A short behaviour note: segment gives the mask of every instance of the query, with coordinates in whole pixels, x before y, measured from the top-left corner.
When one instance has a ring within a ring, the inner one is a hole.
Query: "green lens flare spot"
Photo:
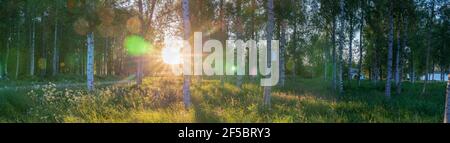
[[[141,56],[151,51],[153,47],[153,45],[145,40],[145,39],[141,37],[136,35],[134,35],[126,37],[124,44],[125,48],[126,48],[129,55],[134,56]]]

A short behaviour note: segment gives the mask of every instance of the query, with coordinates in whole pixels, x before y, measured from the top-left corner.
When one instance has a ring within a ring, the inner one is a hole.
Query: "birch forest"
[[[109,122],[190,123],[194,122],[207,123],[372,123],[445,123],[450,122],[450,17],[450,1],[446,0],[201,0],[0,0],[0,122],[88,123]],[[229,41],[243,41],[249,49],[229,49]],[[278,77],[274,86],[263,86],[264,78]],[[172,71],[183,66],[183,74],[177,74]],[[198,59],[203,62],[199,70],[195,64]],[[264,66],[272,70],[267,74],[263,72]],[[204,66],[208,61],[215,64],[211,66]],[[204,50],[196,51],[199,44]],[[251,44],[260,49],[252,50]],[[263,57],[266,62],[257,62]],[[215,67],[209,72],[206,67]],[[266,45],[264,50],[258,45]],[[211,60],[212,55],[219,57]],[[259,68],[252,68],[252,63]]]

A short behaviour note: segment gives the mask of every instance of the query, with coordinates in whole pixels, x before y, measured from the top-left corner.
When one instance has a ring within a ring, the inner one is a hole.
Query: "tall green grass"
[[[55,84],[49,84],[36,90],[19,92],[15,91],[0,91],[0,122],[140,122],[159,123],[188,122],[235,122],[242,123],[265,122],[293,122],[312,123],[335,122],[339,123],[356,122],[370,123],[385,122],[441,122],[443,117],[445,88],[445,83],[434,83],[428,86],[427,95],[420,95],[422,84],[403,83],[403,93],[397,96],[394,92],[392,98],[388,99],[384,97],[384,83],[375,84],[365,81],[359,87],[356,81],[346,82],[345,95],[338,95],[329,87],[330,83],[317,79],[309,79],[289,78],[284,87],[274,87],[272,94],[272,106],[269,110],[262,105],[262,89],[259,85],[259,81],[248,76],[241,87],[235,86],[235,80],[227,77],[223,83],[217,78],[195,78],[191,87],[193,107],[185,111],[182,100],[182,78],[166,78],[156,77],[145,79],[141,87],[121,85],[114,85],[100,88],[93,92],[88,92],[82,89],[57,89]]]

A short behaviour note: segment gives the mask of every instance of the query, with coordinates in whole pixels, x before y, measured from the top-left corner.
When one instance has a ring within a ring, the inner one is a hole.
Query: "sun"
[[[166,64],[173,65],[177,65],[182,63],[182,56],[181,49],[182,43],[179,42],[179,40],[165,40],[165,45],[163,49],[162,50],[161,55],[164,63]]]

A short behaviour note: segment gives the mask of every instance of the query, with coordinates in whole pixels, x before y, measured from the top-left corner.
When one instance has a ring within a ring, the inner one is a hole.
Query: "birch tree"
[[[444,123],[450,123],[450,74],[448,74],[448,81],[447,86],[446,97],[445,110],[444,119]]]
[[[190,37],[191,33],[190,13],[189,4],[189,0],[183,0],[182,3],[183,25],[184,23],[184,40],[188,41]],[[184,104],[186,109],[189,109],[191,105],[191,101],[190,82],[190,76],[187,74],[184,75],[183,84],[183,98]]]
[[[8,28],[9,32],[8,30],[8,34],[6,42],[6,54],[5,58],[4,71],[5,76],[8,76],[8,67],[9,63],[10,49],[10,45],[12,37],[12,33],[11,28]]]
[[[94,89],[94,34],[93,32],[89,32],[87,35],[87,71],[87,87],[89,91],[93,91]]]
[[[394,2],[390,1],[389,16],[389,24],[388,43],[388,47],[387,72],[386,83],[385,96],[389,98],[390,98],[391,94],[391,82],[392,76],[393,52],[393,41],[394,35],[393,37],[394,32],[393,7],[393,3]]]
[[[398,18],[397,27],[398,27],[397,34],[397,41],[396,58],[396,62],[395,77],[396,93],[399,94],[400,94],[401,90],[401,87],[400,87],[402,80],[401,74],[402,68],[402,55],[403,49],[402,40],[400,40],[404,37],[401,37],[402,29],[401,30],[402,25],[401,21],[402,17],[401,14]]]
[[[364,22],[365,14],[364,16],[365,8],[365,1],[360,1],[360,13],[361,15],[359,21],[360,19],[360,28],[359,47],[359,53],[358,70],[358,77],[357,75],[358,86],[362,85],[361,84],[362,70],[363,52],[363,48],[364,44],[363,42],[364,26]]]
[[[93,23],[90,18],[89,21],[85,22],[87,23],[87,32],[87,38],[86,42],[87,47],[86,66],[87,86],[87,87],[89,91],[93,91],[94,89],[94,49],[95,51],[94,42],[94,33],[92,29],[94,29],[91,27],[94,27]],[[88,13],[91,12],[93,12],[95,8],[95,3],[94,1],[90,1],[88,2],[87,3],[87,9]]]
[[[16,66],[15,75],[15,79],[18,79],[19,75],[20,63],[21,59],[20,61],[20,49],[21,51],[20,45],[21,47],[19,40],[20,42],[20,21],[19,19],[16,27],[17,32],[16,35],[17,36],[15,40],[16,52]]]
[[[58,72],[58,64],[59,66],[58,55],[59,55],[58,50],[57,44],[58,38],[58,6],[59,6],[58,3],[60,1],[56,1],[55,8],[55,13],[54,18],[55,16],[54,34],[53,52],[52,63],[52,75],[55,76]]]
[[[337,62],[339,66],[338,69],[338,84],[339,93],[342,94],[344,93],[343,84],[343,57],[344,39],[345,39],[344,35],[345,23],[344,24],[345,16],[345,11],[344,7],[345,5],[344,0],[340,0],[340,21],[339,40],[339,50]]]
[[[36,37],[36,19],[34,14],[35,12],[35,8],[33,8],[33,12],[31,13],[33,13],[31,17],[32,27],[31,43],[30,58],[30,75],[33,76],[35,75],[35,51],[36,39],[35,41]]]
[[[267,12],[268,16],[267,31],[267,35],[266,33],[267,39],[267,48],[268,62],[267,60],[268,67],[271,67],[271,49],[274,27],[275,18],[274,17],[274,1],[272,0],[268,0],[267,6],[268,6]],[[264,105],[270,108],[271,102],[271,87],[269,86],[264,86],[264,93],[263,91],[264,100],[263,105]]]
[[[348,57],[348,77],[349,81],[351,81],[353,77],[352,76],[352,69],[353,53],[353,49],[354,31],[354,15],[353,8],[349,8],[349,24],[349,40]]]
[[[427,85],[429,81],[429,77],[430,71],[429,72],[430,60],[430,56],[432,40],[432,27],[433,23],[434,11],[435,4],[434,0],[431,0],[430,13],[430,15],[428,19],[428,23],[427,42],[426,59],[425,74],[425,82],[422,91],[422,95],[425,94]]]

